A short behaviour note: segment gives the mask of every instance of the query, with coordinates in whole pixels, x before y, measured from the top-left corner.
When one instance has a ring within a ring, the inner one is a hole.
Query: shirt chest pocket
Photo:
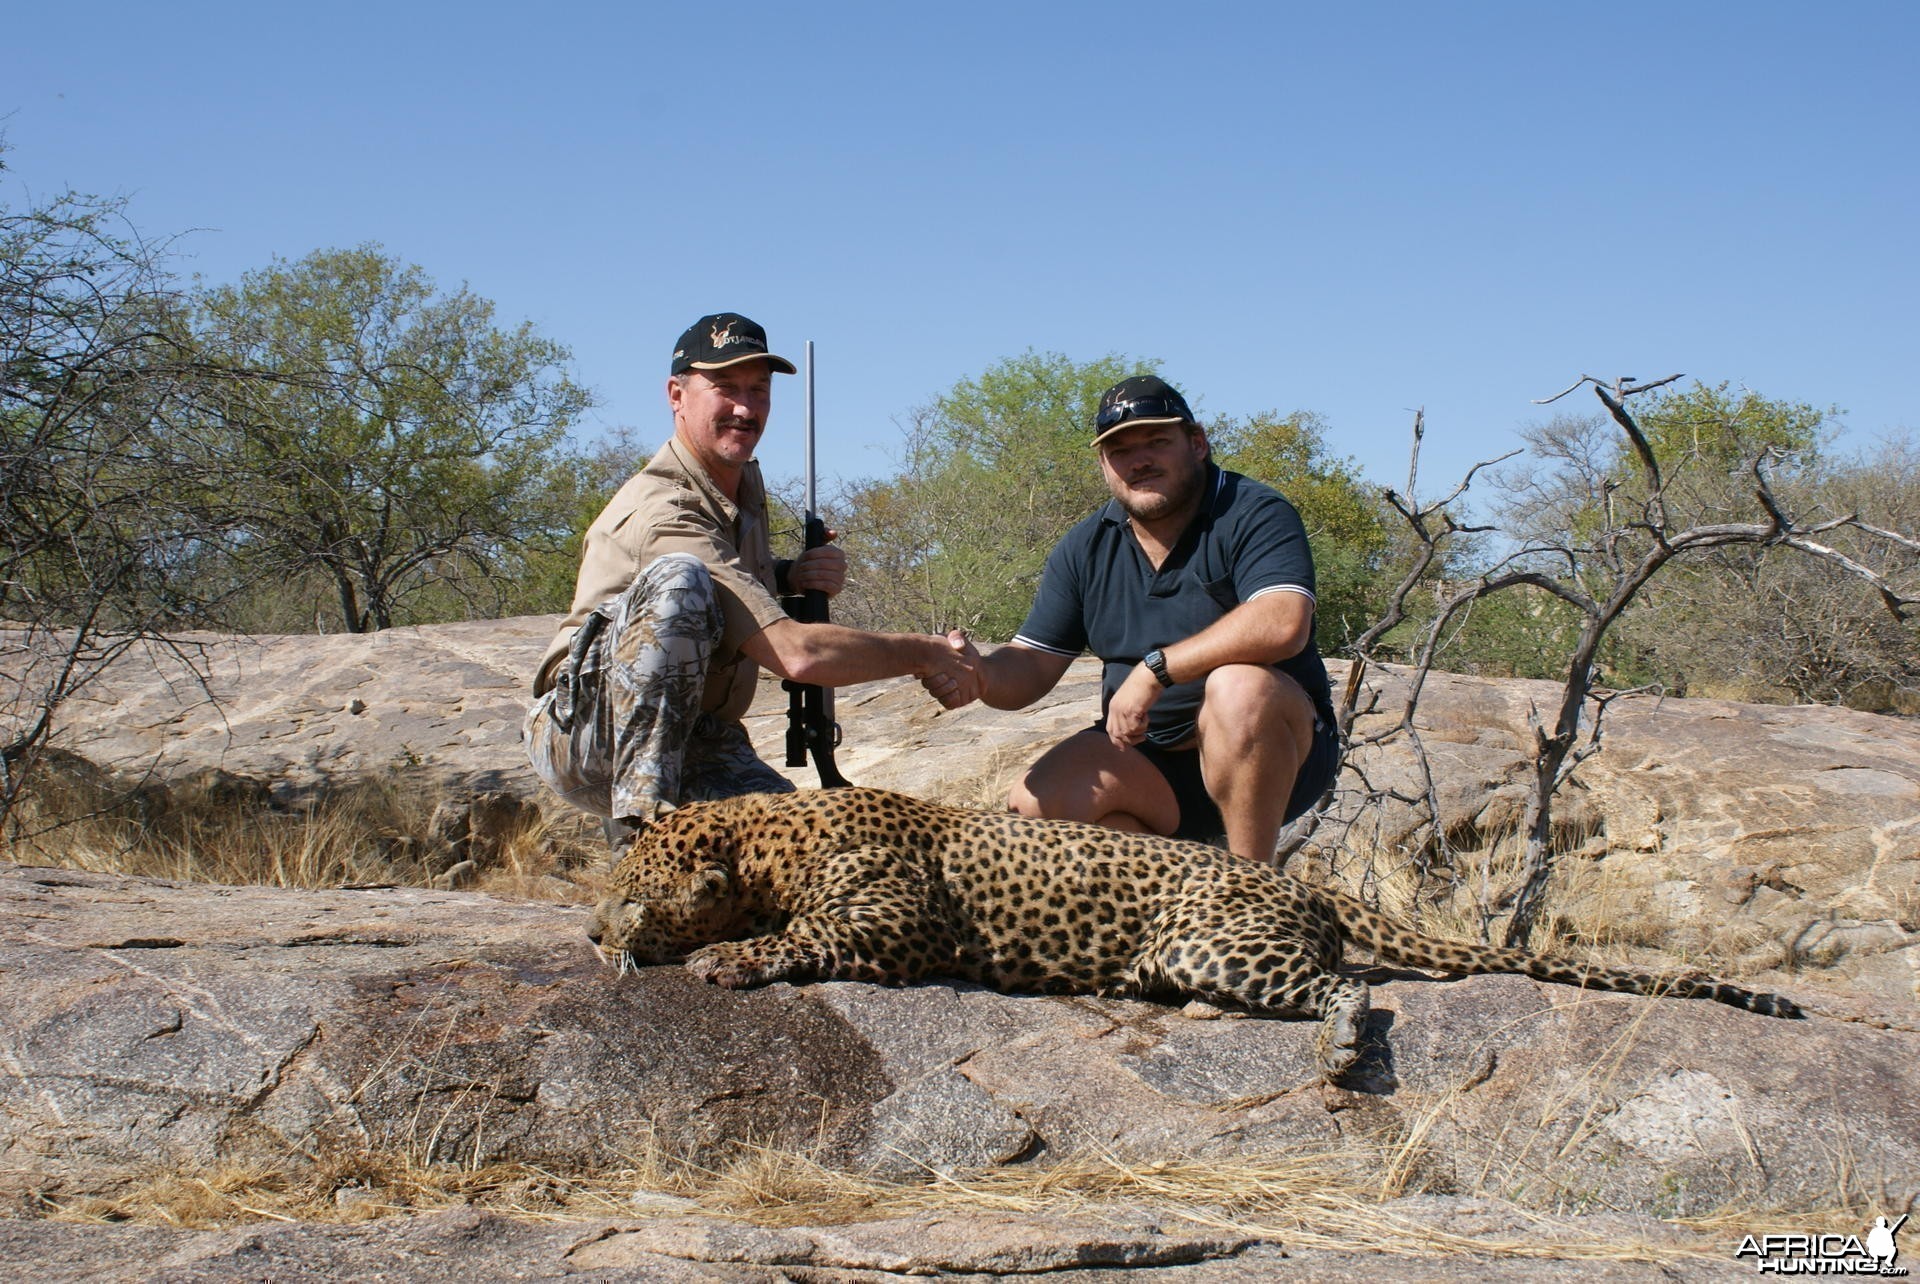
[[[1164,627],[1176,630],[1160,640],[1161,644],[1191,635],[1210,625],[1238,604],[1231,576],[1208,580],[1189,573],[1184,573],[1156,585],[1150,596],[1155,599],[1152,614]]]
[[[1215,539],[1203,536],[1191,550],[1186,563],[1178,572],[1178,579],[1187,582],[1209,601],[1220,614],[1230,611],[1240,603],[1232,569]]]
[[[1199,579],[1198,583],[1203,592],[1218,606],[1222,613],[1232,610],[1238,603],[1237,592],[1232,575],[1225,575],[1212,579]]]

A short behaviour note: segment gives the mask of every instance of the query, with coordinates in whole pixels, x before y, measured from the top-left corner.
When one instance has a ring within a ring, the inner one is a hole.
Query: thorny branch
[[[1642,522],[1624,523],[1607,508],[1607,525],[1598,543],[1607,552],[1602,593],[1587,594],[1553,577],[1507,576],[1509,583],[1530,582],[1578,608],[1585,622],[1570,659],[1557,718],[1551,729],[1535,724],[1534,783],[1523,826],[1527,843],[1519,880],[1509,898],[1512,908],[1503,939],[1508,946],[1524,945],[1538,919],[1553,866],[1552,811],[1555,796],[1579,764],[1600,750],[1603,710],[1614,696],[1596,697],[1596,661],[1606,632],[1632,604],[1640,590],[1674,558],[1703,550],[1737,545],[1790,547],[1825,558],[1876,587],[1898,619],[1910,605],[1870,569],[1809,537],[1833,524],[1809,526],[1798,524],[1775,498],[1764,467],[1772,451],[1763,451],[1751,464],[1767,522],[1700,524],[1675,531],[1666,500],[1667,483],[1651,443],[1626,405],[1626,398],[1673,382],[1677,375],[1639,385],[1622,378],[1609,387],[1585,375],[1571,387],[1591,382],[1599,399],[1627,438],[1649,488]],[[1636,559],[1622,555],[1630,536],[1645,540],[1645,552]],[[1570,556],[1577,577],[1580,559]]]
[[[1291,830],[1278,855],[1283,861],[1328,824],[1340,829],[1339,842],[1320,841],[1323,851],[1349,847],[1357,824],[1384,836],[1389,805],[1412,809],[1412,823],[1397,822],[1396,851],[1425,881],[1446,868],[1449,881],[1460,878],[1447,859],[1450,840],[1431,765],[1416,719],[1429,676],[1476,603],[1512,589],[1529,588],[1566,602],[1582,623],[1570,653],[1557,709],[1531,711],[1530,785],[1521,828],[1525,843],[1519,875],[1505,888],[1493,887],[1491,853],[1482,864],[1479,897],[1483,939],[1492,939],[1497,917],[1507,914],[1502,941],[1511,947],[1526,943],[1539,919],[1554,864],[1553,802],[1581,765],[1602,750],[1607,710],[1619,698],[1662,694],[1656,686],[1613,691],[1599,686],[1597,662],[1604,637],[1650,581],[1675,559],[1733,546],[1790,548],[1824,560],[1874,588],[1896,620],[1912,619],[1920,600],[1904,596],[1881,573],[1815,537],[1843,525],[1906,550],[1920,552],[1913,537],[1871,525],[1852,515],[1814,523],[1799,522],[1779,502],[1765,468],[1774,451],[1764,450],[1750,462],[1763,521],[1677,524],[1668,505],[1669,480],[1654,446],[1628,406],[1628,399],[1683,378],[1678,374],[1642,383],[1626,377],[1607,382],[1583,375],[1566,389],[1535,404],[1548,404],[1589,383],[1624,437],[1647,491],[1637,513],[1620,513],[1612,504],[1617,481],[1596,479],[1602,528],[1579,543],[1529,542],[1505,554],[1473,578],[1435,596],[1432,615],[1404,651],[1405,663],[1388,661],[1385,638],[1413,617],[1413,594],[1445,571],[1449,543],[1458,535],[1494,529],[1463,524],[1453,510],[1481,470],[1513,457],[1517,451],[1474,465],[1445,498],[1423,505],[1413,498],[1425,428],[1423,411],[1415,414],[1406,494],[1387,488],[1382,495],[1413,536],[1413,552],[1378,619],[1354,641],[1348,680],[1336,712],[1349,756],[1340,780],[1353,782],[1337,817],[1330,809],[1336,790],[1330,788],[1308,819]],[[1393,788],[1374,778],[1353,752],[1393,743],[1404,746],[1414,769],[1412,787]],[[1357,733],[1359,719],[1379,715],[1383,689],[1374,676],[1401,676],[1407,687],[1388,723]],[[1361,882],[1375,884],[1384,874],[1369,864]]]
[[[1415,411],[1406,495],[1387,488],[1383,498],[1406,522],[1416,541],[1416,550],[1380,617],[1354,641],[1347,680],[1336,713],[1341,741],[1349,747],[1369,747],[1396,740],[1403,742],[1414,759],[1416,786],[1412,793],[1376,785],[1349,752],[1342,776],[1357,780],[1357,801],[1342,812],[1346,832],[1362,816],[1379,825],[1385,803],[1392,802],[1413,808],[1417,818],[1400,845],[1423,879],[1431,873],[1433,852],[1443,843],[1438,821],[1440,811],[1433,769],[1414,718],[1420,689],[1431,663],[1431,648],[1425,648],[1426,660],[1415,668],[1406,698],[1392,724],[1356,739],[1355,726],[1361,717],[1376,712],[1382,690],[1365,680],[1369,669],[1384,671],[1395,668],[1379,656],[1383,637],[1411,617],[1408,603],[1415,590],[1432,576],[1453,536],[1490,529],[1459,523],[1450,507],[1467,492],[1478,472],[1514,456],[1517,450],[1473,465],[1445,497],[1423,506],[1415,497],[1421,447],[1425,430],[1424,410]],[[1340,782],[1337,778],[1311,811],[1287,832],[1275,857],[1282,864],[1316,834],[1329,812]],[[1364,881],[1374,879],[1370,869]]]

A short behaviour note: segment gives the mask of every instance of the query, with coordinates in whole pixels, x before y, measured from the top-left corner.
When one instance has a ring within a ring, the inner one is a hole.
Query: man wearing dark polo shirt
[[[1021,709],[1051,691],[1080,652],[1091,650],[1104,661],[1102,721],[1053,746],[1010,791],[1009,807],[1023,815],[1091,821],[1126,830],[1225,842],[1235,854],[1269,861],[1282,827],[1321,796],[1338,768],[1339,750],[1326,672],[1314,643],[1314,574],[1306,536],[1296,510],[1271,488],[1213,465],[1208,441],[1180,393],[1155,376],[1136,376],[1109,388],[1098,407],[1094,441],[1113,500],[1069,531],[1049,556],[1033,609],[1013,641],[984,659],[982,699],[996,708]]]

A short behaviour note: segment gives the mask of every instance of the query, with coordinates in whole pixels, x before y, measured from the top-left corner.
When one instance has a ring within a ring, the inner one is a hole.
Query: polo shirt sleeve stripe
[[[1315,576],[1306,533],[1296,509],[1283,497],[1258,481],[1236,476],[1235,496],[1225,511],[1216,513],[1217,530],[1223,540],[1222,549],[1243,602],[1276,591],[1296,592],[1315,601]]]
[[[1024,647],[1070,658],[1076,658],[1082,653],[1078,650],[1069,650],[1044,643],[1024,634],[1016,633],[1011,641]]]
[[[1266,587],[1258,590],[1251,594],[1246,600],[1251,601],[1271,593],[1292,593],[1301,595],[1312,601],[1318,602],[1315,593],[1304,586],[1291,584],[1280,584]]]

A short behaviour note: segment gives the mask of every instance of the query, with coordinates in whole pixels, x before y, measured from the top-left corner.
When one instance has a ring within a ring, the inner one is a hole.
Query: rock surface
[[[341,1148],[404,1151],[423,1161],[526,1161],[578,1169],[611,1166],[646,1142],[711,1162],[742,1137],[817,1152],[833,1164],[907,1175],[1021,1158],[1206,1156],[1336,1145],[1360,1131],[1425,1129],[1451,1188],[1477,1188],[1498,1170],[1502,1194],[1532,1187],[1545,1205],[1603,1183],[1611,1206],[1672,1214],[1741,1195],[1790,1206],[1831,1188],[1828,1139],[1846,1134],[1857,1175],[1899,1184],[1920,1174],[1920,1033],[1828,1017],[1787,1023],[1704,1002],[1600,996],[1507,976],[1437,982],[1388,978],[1378,985],[1368,1053],[1347,1092],[1324,1091],[1314,1078],[1311,1022],[1207,1018],[1144,1002],[1018,997],[941,983],[894,990],[846,982],[722,992],[671,966],[618,975],[598,962],[583,935],[585,910],[410,888],[320,892],[194,886],[72,871],[7,867],[0,875],[0,958],[9,996],[0,1024],[10,1074],[3,1086],[5,1168],[46,1178],[135,1173],[162,1155],[193,1161]],[[1527,1175],[1540,1150],[1558,1156],[1547,1186]]]
[[[1517,978],[1381,979],[1364,1063],[1346,1091],[1314,1080],[1312,1023],[1193,1015],[1151,1003],[1009,996],[939,983],[894,990],[844,982],[727,993],[667,966],[619,976],[599,963],[582,937],[583,910],[412,888],[322,892],[200,887],[72,871],[0,868],[0,1043],[9,1073],[0,1088],[0,1189],[50,1199],[138,1178],[159,1164],[278,1163],[369,1150],[470,1167],[511,1160],[562,1173],[630,1166],[648,1148],[719,1166],[741,1141],[810,1152],[828,1164],[910,1178],[1011,1161],[1244,1161],[1248,1156],[1323,1153],[1375,1170],[1402,1168],[1417,1189],[1549,1212],[1697,1216],[1724,1207],[1814,1208],[1851,1182],[1900,1207],[1920,1196],[1920,1034],[1824,1016],[1786,1023],[1707,1003],[1592,995]],[[698,1217],[620,1230],[561,1255],[576,1268],[647,1270],[661,1260],[996,1274],[1237,1258],[1273,1237],[1079,1227],[1052,1235],[977,1211],[907,1228],[756,1231]],[[375,1233],[330,1229],[329,1241]]]
[[[353,1225],[267,1224],[224,1230],[100,1227],[0,1220],[0,1262],[29,1270],[36,1284],[257,1284],[261,1281],[407,1280],[420,1284],[471,1284],[478,1280],[663,1281],[669,1284],[868,1284],[923,1276],[958,1281],[1046,1278],[1084,1284],[1123,1284],[1149,1273],[1185,1284],[1261,1284],[1266,1281],[1373,1284],[1385,1277],[1414,1284],[1529,1283],[1548,1276],[1607,1282],[1733,1279],[1733,1245],[1620,1216],[1601,1221],[1613,1244],[1552,1218],[1524,1217],[1485,1201],[1396,1200],[1384,1211],[1399,1222],[1465,1244],[1495,1236],[1526,1250],[1525,1255],[1380,1253],[1291,1246],[1279,1239],[1163,1222],[1134,1210],[1027,1217],[1007,1214],[866,1222],[773,1230],[693,1217],[535,1221],[468,1210]]]
[[[1850,994],[1907,1006],[1920,1000],[1920,722],[1837,709],[1634,697],[1615,700],[1605,717],[1605,751],[1585,764],[1556,807],[1563,834],[1611,883],[1643,935],[1675,955],[1737,961],[1744,970],[1819,967]],[[161,779],[256,778],[284,801],[339,779],[397,770],[434,779],[463,799],[510,796],[554,806],[518,747],[528,679],[557,621],[550,616],[347,635],[198,640],[204,683],[165,656],[131,656],[65,710],[58,743],[96,762]],[[1050,696],[1026,711],[942,710],[906,679],[839,692],[843,772],[857,782],[961,804],[999,805],[1014,774],[1047,744],[1089,723],[1098,710],[1098,665],[1083,658]],[[1441,833],[1467,852],[1518,823],[1527,785],[1530,711],[1554,708],[1554,685],[1434,674],[1422,694],[1418,724],[1434,774]],[[761,755],[802,786],[816,783],[811,767],[783,768],[786,696],[767,679],[747,723]],[[1351,755],[1377,788],[1411,789],[1414,759],[1401,741]],[[1361,720],[1360,735],[1382,729],[1406,696],[1400,676],[1373,674],[1368,684],[1377,713]],[[1377,843],[1403,861],[1425,850],[1398,851],[1412,822],[1403,809],[1386,812]],[[1337,690],[1346,668],[1331,664]]]
[[[1564,834],[1668,952],[1740,962],[1815,1014],[1787,1023],[1704,1003],[1598,996],[1505,976],[1445,983],[1379,972],[1366,1058],[1343,1091],[1313,1080],[1310,1025],[1141,1003],[1016,997],[939,983],[896,990],[841,983],[722,993],[667,967],[616,977],[591,955],[581,910],[423,887],[305,892],[198,886],[61,870],[0,868],[1,1189],[20,1199],[99,1188],[163,1166],[372,1149],[467,1166],[501,1158],[577,1171],[628,1163],[638,1146],[718,1162],[741,1140],[808,1150],[832,1165],[894,1177],[1103,1157],[1124,1163],[1326,1152],[1390,1182],[1381,1213],[1457,1237],[1456,1258],[1395,1258],[1402,1278],[1532,1278],[1538,1263],[1470,1254],[1471,1243],[1559,1234],[1663,1243],[1659,1266],[1589,1262],[1595,1279],[1731,1275],[1731,1239],[1691,1240],[1655,1220],[1735,1208],[1810,1209],[1867,1198],[1896,1213],[1920,1196],[1920,724],[1846,711],[1631,698],[1608,710],[1606,752],[1586,763],[1559,811]],[[228,1279],[400,1273],[409,1278],[860,1278],[936,1270],[980,1278],[1038,1270],[1090,1278],[1148,1266],[1198,1280],[1377,1277],[1367,1257],[1288,1247],[1285,1235],[1105,1210],[1042,1225],[976,1211],[835,1226],[753,1229],[673,1207],[641,1218],[549,1227],[473,1211],[376,1223],[195,1232],[0,1220],[0,1262],[32,1263],[35,1278]],[[235,806],[283,805],[356,774],[425,774],[460,802],[434,829],[447,882],[542,792],[518,750],[525,680],[554,623],[539,617],[347,637],[204,641],[205,685],[158,661],[124,663],[66,713],[59,743],[95,762],[231,797]],[[1092,720],[1098,672],[1084,661],[1039,709],[942,712],[906,681],[841,692],[842,768],[854,780],[954,802],[992,805],[1037,748]],[[1470,852],[1519,815],[1531,707],[1551,708],[1551,686],[1433,676],[1418,719],[1447,840]],[[785,696],[769,681],[749,721],[763,756],[780,763]],[[1354,754],[1375,786],[1412,780],[1404,745]],[[1406,815],[1386,813],[1380,850],[1417,842]],[[1392,710],[1399,678],[1376,679],[1378,708]],[[1754,1232],[1801,1229],[1776,1215]]]

